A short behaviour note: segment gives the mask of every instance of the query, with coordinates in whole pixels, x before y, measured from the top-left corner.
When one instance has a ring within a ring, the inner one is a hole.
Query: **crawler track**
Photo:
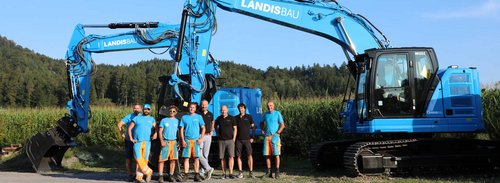
[[[408,139],[361,141],[334,141],[324,142],[314,146],[311,151],[311,161],[317,168],[334,167],[339,166],[339,159],[346,172],[350,176],[391,174],[395,172],[405,172],[413,169],[434,168],[445,168],[450,169],[457,168],[461,169],[474,168],[491,168],[500,166],[500,146],[498,142],[494,141],[467,139],[432,139],[434,138],[414,139]],[[338,155],[342,152],[341,156]]]

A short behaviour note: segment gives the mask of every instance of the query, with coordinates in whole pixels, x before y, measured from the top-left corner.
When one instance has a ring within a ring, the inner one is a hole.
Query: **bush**
[[[343,138],[338,128],[341,124],[339,114],[341,107],[341,98],[316,98],[314,99],[282,100],[275,102],[276,109],[282,113],[286,126],[282,136],[283,146],[287,154],[294,154],[307,155],[311,146],[322,141],[333,140]],[[54,127],[56,121],[67,113],[66,109],[58,108],[22,108],[20,109],[9,108],[0,110],[0,146],[23,143],[29,138],[37,133]],[[79,135],[76,139],[77,143],[84,146],[122,146],[123,141],[116,128],[117,121],[132,111],[127,107],[121,107],[111,106],[109,107],[97,107],[93,108],[93,117],[89,122],[89,133]],[[487,131],[491,137],[495,138],[500,137],[500,121],[498,117],[500,114],[500,90],[496,89],[492,89],[483,91],[483,102],[484,120]],[[263,103],[264,110],[266,104]]]
[[[339,139],[341,134],[338,128],[341,124],[341,120],[339,114],[341,107],[341,98],[317,98],[315,99],[286,100],[284,101],[276,101],[276,109],[282,113],[286,126],[282,136],[282,142],[285,149],[288,154],[295,154],[308,155],[310,147],[315,144],[323,141]]]

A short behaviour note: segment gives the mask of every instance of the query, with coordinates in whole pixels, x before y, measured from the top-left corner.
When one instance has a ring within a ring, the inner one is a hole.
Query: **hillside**
[[[4,37],[0,37],[0,62],[2,66],[0,70],[0,106],[38,107],[43,106],[64,106],[67,100],[67,87],[65,65],[64,60],[53,59],[23,47]],[[347,71],[344,65],[340,67],[327,65],[323,66],[316,64],[312,66],[303,66],[292,68],[269,67],[265,71],[231,61],[220,61],[222,73],[219,84],[228,87],[240,87],[244,86],[261,88],[265,97],[282,98],[295,98],[321,96],[332,96],[341,94],[346,81]],[[152,102],[156,101],[156,91],[159,84],[157,78],[162,75],[170,75],[173,63],[166,60],[152,59],[154,60],[142,61],[126,66],[117,66],[101,64],[97,66],[97,72],[92,78],[92,84],[91,99],[93,104],[110,104],[129,105],[135,103]]]

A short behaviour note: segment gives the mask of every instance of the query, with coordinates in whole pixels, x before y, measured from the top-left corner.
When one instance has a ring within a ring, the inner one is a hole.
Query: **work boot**
[[[127,182],[134,182],[135,178],[135,176],[133,175],[129,175],[127,179]]]
[[[166,179],[168,182],[176,182],[173,176],[175,175],[172,174],[167,174]],[[163,178],[162,179],[163,181]]]
[[[276,168],[275,175],[275,179],[279,179],[280,177],[280,173],[279,168]]]
[[[253,173],[253,171],[250,171],[249,173],[249,177],[253,179],[255,179],[256,178]]]
[[[188,181],[188,174],[187,173],[183,173],[182,176],[181,182],[185,182]]]
[[[163,175],[159,175],[158,181],[159,183],[163,183],[164,182],[164,178]]]
[[[198,174],[200,173],[195,173],[194,180],[196,182],[201,182],[202,180],[200,175]]]
[[[178,182],[182,182],[182,178],[179,173],[174,173],[174,174],[172,178],[174,182],[177,181]]]
[[[271,169],[268,169],[262,178],[272,178],[272,176]]]
[[[153,172],[152,172],[148,175],[146,175],[146,180],[144,181],[148,182],[151,182]]]

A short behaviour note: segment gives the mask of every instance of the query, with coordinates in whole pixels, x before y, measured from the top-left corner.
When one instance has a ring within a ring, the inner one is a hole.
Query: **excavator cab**
[[[357,85],[355,99],[350,101],[343,112],[344,120],[343,130],[348,133],[362,133],[395,132],[405,133],[420,132],[451,132],[447,127],[447,120],[441,119],[448,113],[454,114],[454,117],[459,117],[457,113],[461,113],[464,107],[473,107],[474,102],[461,102],[464,98],[477,95],[471,90],[463,90],[468,92],[461,92],[457,89],[473,87],[475,81],[463,82],[457,82],[456,86],[444,88],[438,83],[453,82],[453,78],[472,74],[477,71],[473,69],[460,70],[446,78],[445,72],[451,73],[456,71],[448,69],[439,71],[435,51],[431,48],[413,48],[406,48],[374,49],[367,50],[365,54],[359,55],[356,59],[356,81]],[[461,129],[467,131],[473,131],[480,130],[472,127],[468,129]],[[443,106],[446,101],[450,101],[449,107]],[[441,124],[443,128],[435,128]],[[470,98],[466,101],[475,101]],[[456,107],[458,112],[453,112]]]

